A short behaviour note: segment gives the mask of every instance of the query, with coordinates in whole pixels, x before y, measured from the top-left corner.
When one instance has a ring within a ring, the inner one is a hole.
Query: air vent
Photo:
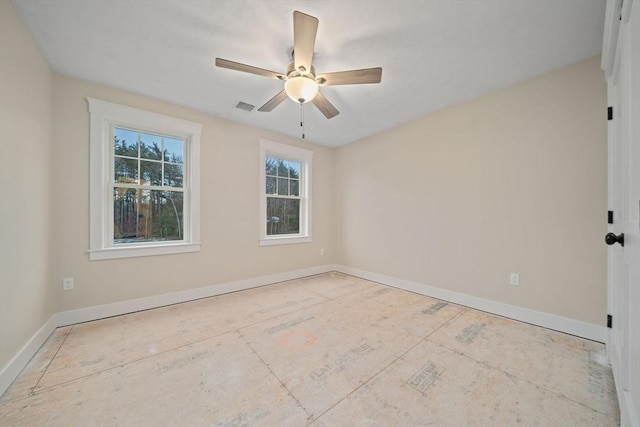
[[[251,111],[255,108],[255,106],[241,101],[239,101],[235,107],[242,110],[250,112]]]

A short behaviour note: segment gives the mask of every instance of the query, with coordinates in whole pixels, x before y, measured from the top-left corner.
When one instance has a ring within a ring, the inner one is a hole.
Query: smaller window
[[[314,152],[266,140],[261,140],[261,172],[260,189],[261,193],[260,214],[260,223],[261,229],[259,241],[261,245],[268,245],[311,242],[311,199],[310,195],[311,163]]]

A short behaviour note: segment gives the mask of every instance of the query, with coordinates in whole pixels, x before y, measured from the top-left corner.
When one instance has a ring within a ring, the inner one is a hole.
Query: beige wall
[[[52,102],[52,77],[50,67],[18,17],[11,3],[7,1],[0,1],[0,371],[46,322],[54,312],[55,306],[52,284],[54,280],[51,273],[51,247],[52,223],[50,199],[50,191],[53,187],[50,180],[52,143],[51,128]]]
[[[463,104],[441,111],[405,125],[337,149],[335,168],[337,222],[335,232],[339,262],[352,267],[601,325],[606,316],[606,250],[602,239],[606,231],[606,100],[604,79],[597,57]],[[520,273],[521,287],[509,286],[510,272]]]
[[[216,118],[174,105],[71,78],[56,75],[54,79],[54,139],[56,148],[53,154],[54,174],[55,237],[54,274],[57,284],[63,277],[74,276],[76,290],[64,291],[56,285],[57,310],[61,311],[155,295],[329,264],[333,262],[332,221],[332,198],[333,150],[274,133]],[[85,97],[92,97],[193,121],[203,124],[201,140],[201,252],[187,254],[94,261],[88,261],[89,233],[89,115]],[[260,137],[309,149],[314,152],[312,185],[313,203],[313,243],[263,247],[258,247],[259,225],[259,143]],[[320,256],[320,248],[325,248],[325,256]]]

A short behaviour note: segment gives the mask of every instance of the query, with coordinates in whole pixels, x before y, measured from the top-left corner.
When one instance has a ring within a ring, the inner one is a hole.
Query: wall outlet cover
[[[510,285],[517,286],[521,285],[520,284],[520,279],[519,274],[515,273],[511,273],[510,276]]]
[[[74,289],[74,279],[72,278],[63,278],[63,290],[70,290]]]

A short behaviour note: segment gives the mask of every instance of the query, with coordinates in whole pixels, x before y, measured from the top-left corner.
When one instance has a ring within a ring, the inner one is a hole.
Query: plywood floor
[[[0,426],[343,426],[514,426],[615,426],[619,418],[611,370],[606,364],[604,345],[344,275],[331,273],[187,303],[57,329],[0,401]]]

